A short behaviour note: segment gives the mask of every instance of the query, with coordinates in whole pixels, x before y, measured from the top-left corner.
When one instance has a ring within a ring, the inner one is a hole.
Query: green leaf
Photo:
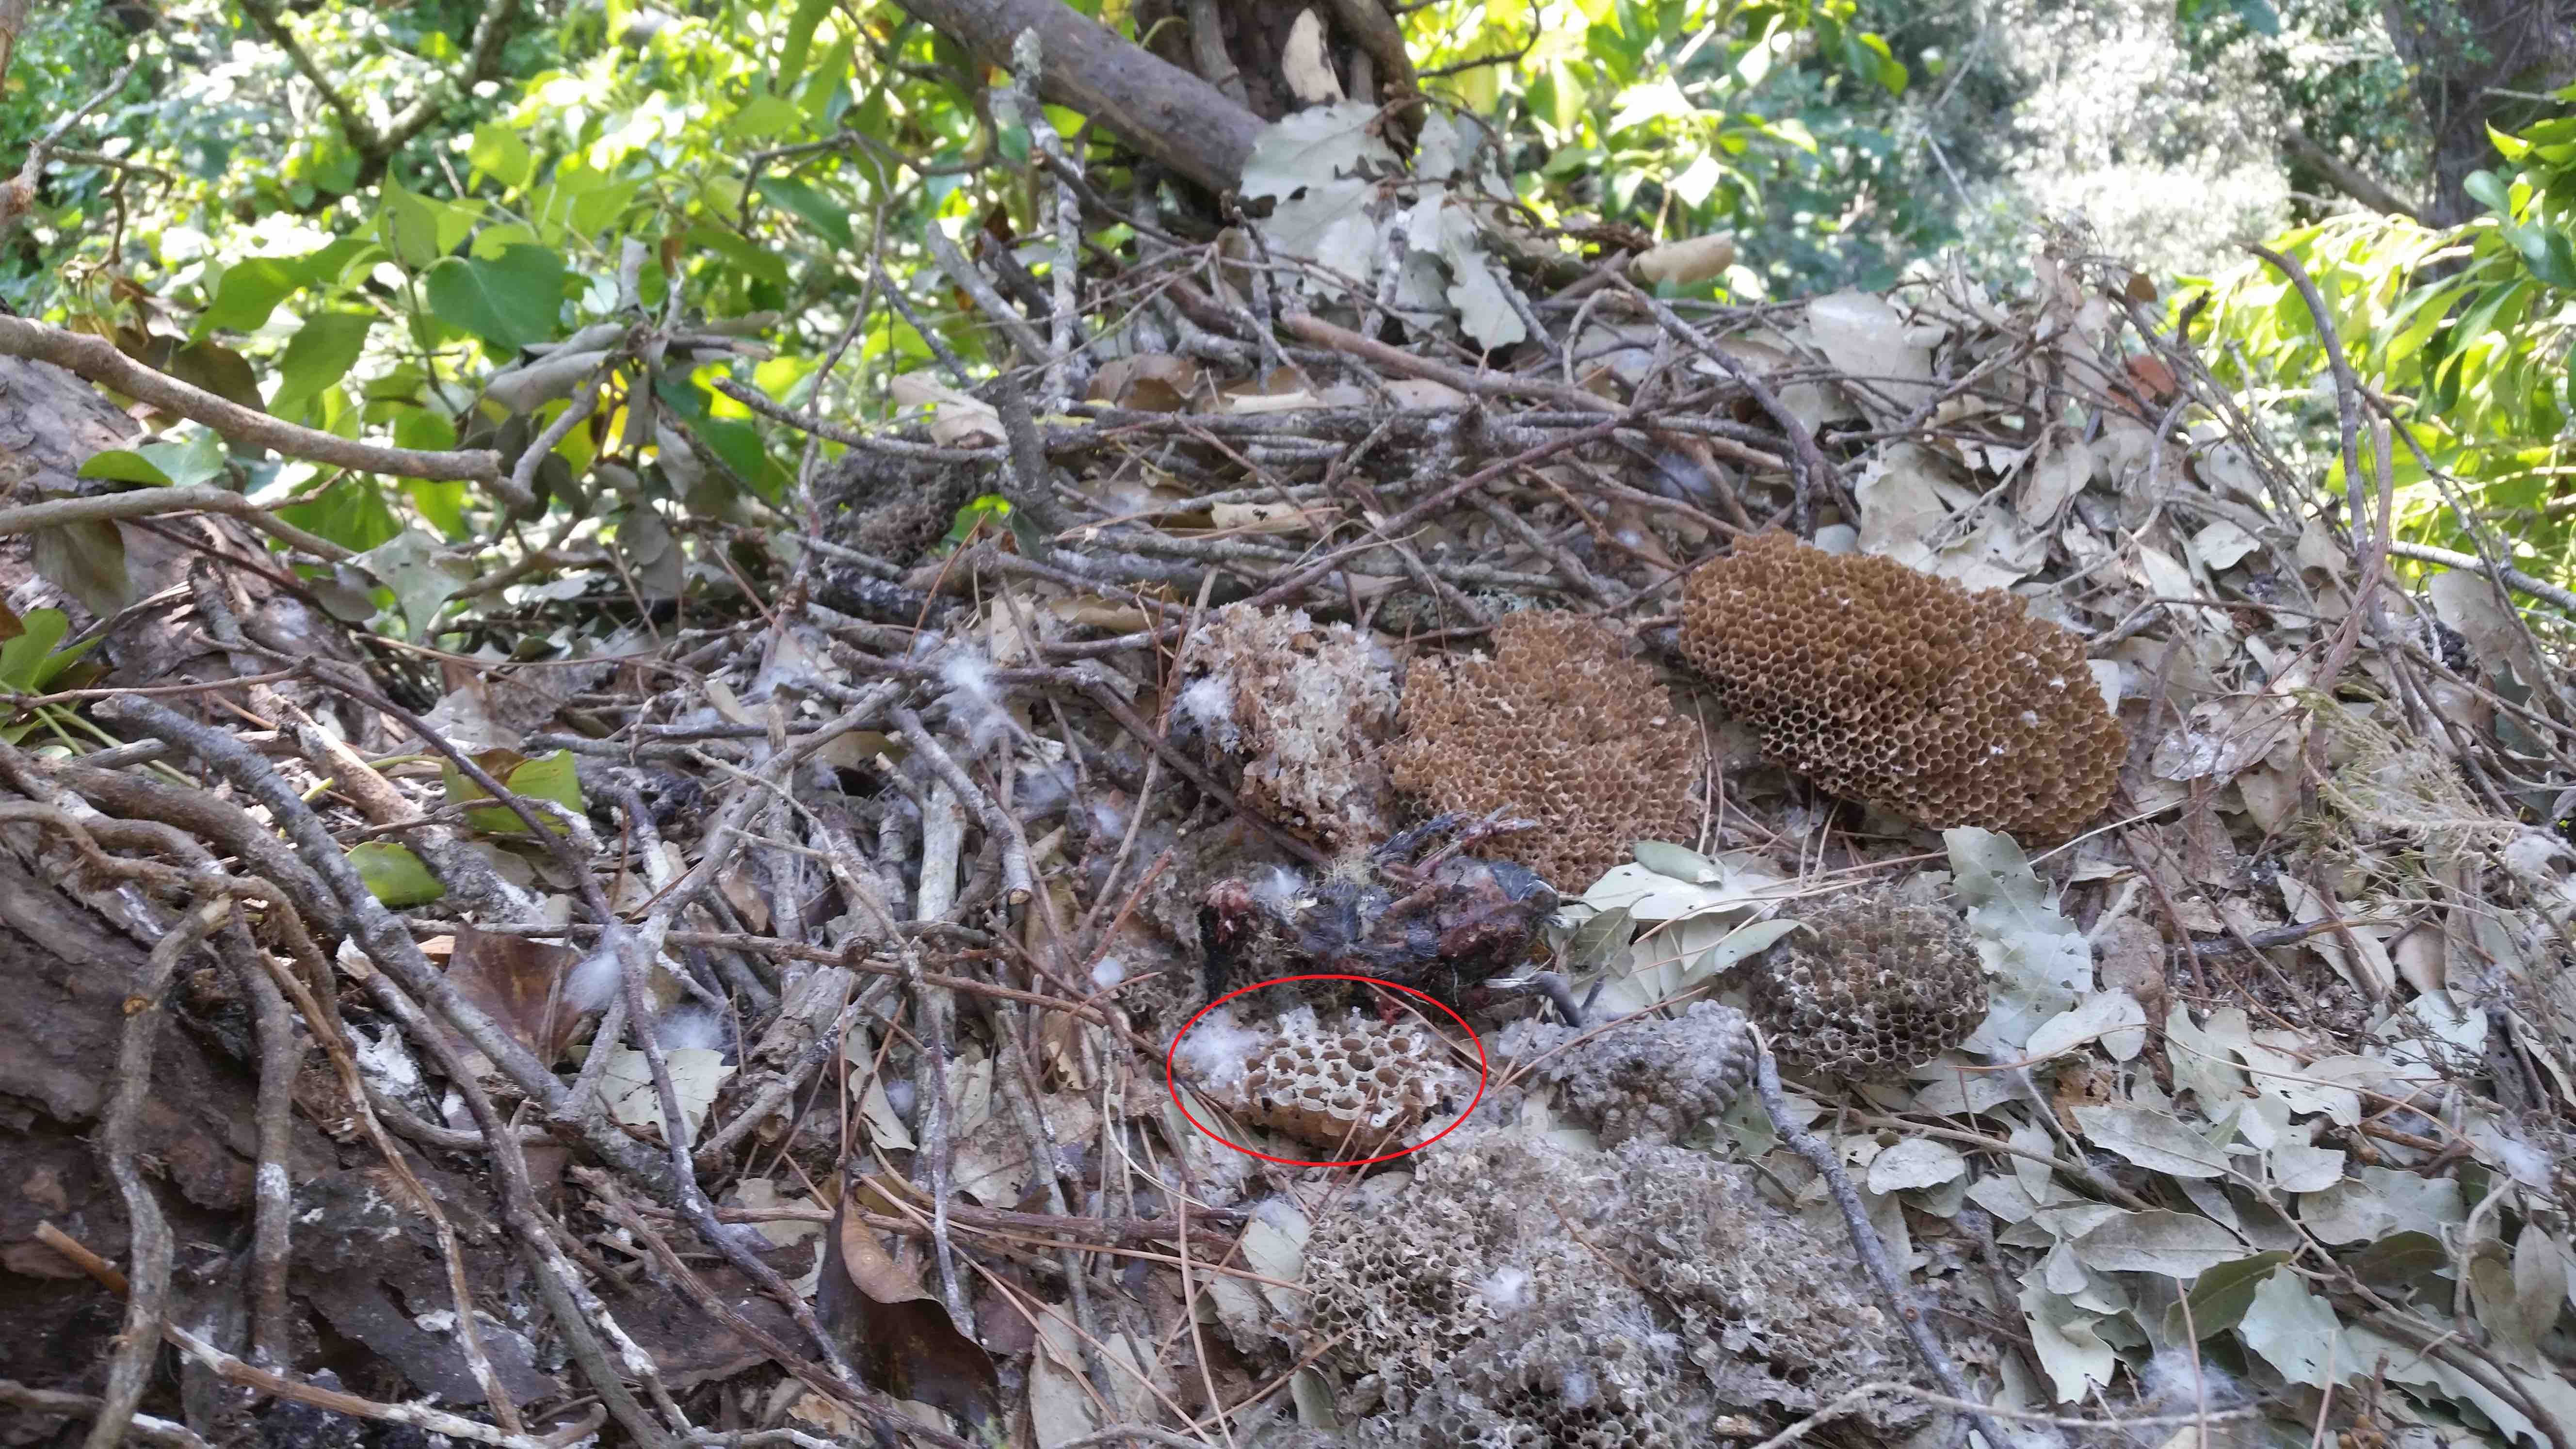
[[[2203,1340],[2234,1327],[2243,1317],[2263,1279],[2290,1256],[2286,1251],[2273,1250],[2211,1267],[2200,1274],[2185,1299],[2169,1305],[2164,1316],[2162,1338],[2165,1343],[2179,1343],[2193,1335]],[[2188,1328],[2184,1309],[2188,1302]]]
[[[578,782],[576,760],[569,749],[527,760],[508,750],[494,750],[475,755],[476,763],[514,794],[551,801],[577,814],[587,808]],[[507,805],[494,805],[466,810],[468,824],[485,834],[528,834],[524,821]],[[442,766],[447,803],[459,805],[493,798],[451,762]],[[548,818],[549,828],[560,834],[570,830],[564,821]]]
[[[370,480],[344,476],[305,501],[279,509],[277,516],[301,528],[361,553],[389,540],[403,530],[386,503],[381,490]]]
[[[197,335],[214,330],[253,331],[265,325],[277,304],[306,282],[309,273],[299,258],[251,257],[236,263],[224,271],[211,304],[198,320]]]
[[[0,644],[0,690],[15,693],[36,693],[40,690],[39,668],[70,629],[68,617],[61,609],[45,608],[31,611],[20,620],[22,632]]]
[[[378,244],[362,236],[342,236],[297,261],[306,284],[331,289],[338,289],[350,280],[353,272],[360,278],[384,255]]]
[[[444,895],[444,887],[411,849],[390,841],[370,841],[351,847],[346,856],[371,894],[387,907],[400,908],[436,901]]]
[[[222,437],[210,429],[198,428],[183,440],[141,444],[134,451],[162,473],[170,484],[184,487],[207,483],[223,476],[228,468],[229,454]]]
[[[775,84],[781,92],[791,91],[804,71],[810,56],[812,39],[821,21],[833,8],[835,0],[800,0],[786,28],[784,43],[777,66]]]
[[[766,176],[758,184],[758,192],[773,204],[796,215],[838,247],[851,248],[855,242],[847,211],[840,203],[807,183],[788,177]]]
[[[81,466],[75,476],[84,479],[99,479],[153,486],[169,486],[173,480],[141,452],[125,449],[105,449],[91,455]]]
[[[2523,230],[2514,242],[2533,274],[2546,284],[2562,290],[2576,290],[2576,249],[2572,249],[2568,235],[2559,229],[2535,225]]]
[[[98,618],[111,617],[136,600],[127,566],[126,551],[119,525],[110,519],[36,529],[30,536],[31,563],[38,573],[66,591]]]
[[[703,222],[689,228],[684,239],[688,244],[717,254],[744,274],[783,288],[790,280],[786,263],[770,252],[755,245],[726,227],[712,222]]]
[[[2509,196],[2505,182],[2493,172],[2480,170],[2470,173],[2463,183],[2463,189],[2474,199],[2500,215],[2510,215]]]
[[[288,412],[325,389],[336,385],[355,363],[376,320],[372,314],[352,312],[324,312],[309,319],[290,341],[278,364],[281,382],[270,402],[271,411]]]
[[[472,257],[496,262],[514,245],[542,245],[542,240],[535,229],[519,222],[504,222],[483,228],[475,236],[469,250]]]
[[[264,406],[256,372],[239,352],[210,339],[197,341],[170,354],[163,369],[182,381],[248,408],[258,409]]]
[[[473,579],[471,565],[441,556],[439,543],[418,530],[408,529],[351,561],[364,568],[395,595],[413,641],[425,641],[438,614],[447,601]]]
[[[378,220],[378,234],[398,265],[411,272],[420,272],[445,255],[447,249],[439,245],[440,219],[434,203],[390,181],[385,185]]]
[[[467,155],[473,166],[510,188],[524,188],[535,176],[535,161],[527,145],[513,128],[497,121],[477,126]]]
[[[724,130],[728,136],[741,139],[763,140],[800,127],[804,121],[803,113],[789,100],[774,94],[753,95],[726,124]]]
[[[525,245],[509,247],[499,260],[445,257],[424,274],[424,287],[431,310],[439,319],[505,349],[514,351],[553,337],[558,330],[566,270],[560,257],[551,250]]]
[[[2235,10],[2251,30],[2267,38],[2276,37],[2281,33],[2281,22],[2278,14],[2268,0],[2235,0]]]

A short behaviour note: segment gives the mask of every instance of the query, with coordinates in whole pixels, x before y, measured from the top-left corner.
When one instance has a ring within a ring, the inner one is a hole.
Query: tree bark
[[[343,626],[314,603],[259,536],[238,519],[211,513],[93,524],[79,540],[44,539],[49,530],[0,537],[0,603],[21,614],[40,607],[62,607],[78,630],[98,617],[89,605],[129,604],[186,585],[192,561],[220,559],[234,611],[254,641],[290,657],[318,657],[357,665],[365,662]],[[0,355],[0,508],[101,492],[112,486],[78,477],[79,467],[100,450],[129,446],[138,430],[136,423],[90,384],[51,363]],[[100,685],[145,685],[220,680],[267,669],[268,663],[214,647],[192,610],[176,605],[134,612],[111,631],[93,657],[111,667]],[[76,592],[45,573],[67,554],[87,564],[91,587]],[[289,697],[337,713],[335,702],[294,684]],[[360,737],[378,738],[371,711]]]
[[[1035,30],[1041,38],[1042,68],[1039,90],[1043,99],[1089,115],[1142,153],[1214,193],[1236,190],[1263,122],[1206,81],[1162,59],[1070,9],[1062,0],[897,0],[910,14],[953,38],[989,65],[1009,69],[1013,42],[1022,30]]]
[[[2509,131],[2547,108],[2533,97],[2576,79],[2576,7],[2564,0],[2383,0],[2383,16],[2393,47],[2415,77],[2414,88],[2434,138],[2434,192],[2422,216],[2431,226],[2456,226],[2484,209],[2464,191],[2470,173],[2498,163],[2486,131],[2490,123]]]
[[[2346,195],[2383,214],[2422,219],[2423,208],[2402,198],[2334,153],[2294,125],[2283,131],[2282,140],[2294,160],[2314,171]]]

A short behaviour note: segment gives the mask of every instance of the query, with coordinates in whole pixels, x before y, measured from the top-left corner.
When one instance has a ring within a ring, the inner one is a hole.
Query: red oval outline
[[[1327,1167],[1361,1167],[1394,1160],[1419,1152],[1453,1132],[1471,1116],[1490,1084],[1490,1062],[1480,1037],[1459,1012],[1421,990],[1380,978],[1346,974],[1317,974],[1273,978],[1240,987],[1212,1001],[1195,1013],[1175,1036],[1166,1051],[1166,1087],[1176,1108],[1198,1131],[1225,1146],[1249,1156],[1280,1165]],[[1399,1150],[1366,1159],[1309,1161],[1275,1156],[1238,1144],[1214,1132],[1192,1115],[1180,1097],[1174,1066],[1178,1044],[1210,1012],[1239,996],[1267,987],[1299,981],[1356,981],[1386,987],[1429,1002],[1458,1023],[1476,1049],[1481,1079],[1470,1103],[1449,1126],[1427,1140]]]

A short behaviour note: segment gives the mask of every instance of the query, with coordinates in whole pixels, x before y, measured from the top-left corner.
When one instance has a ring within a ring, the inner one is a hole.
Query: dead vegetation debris
[[[0,1053],[0,1276],[21,1444],[66,1442],[93,1422],[181,1445],[347,1423],[492,1445],[1089,1444],[1879,1442],[1971,1412],[1994,1442],[2162,1442],[2182,1424],[2411,1444],[2576,1438],[2567,1330],[2574,852],[2556,833],[2576,771],[2562,620],[2475,572],[2393,573],[2386,484],[2346,502],[2295,480],[2115,266],[2058,239],[2025,298],[1929,272],[1894,291],[1743,310],[1673,305],[1636,288],[1614,257],[1557,295],[1526,296],[1467,177],[1329,174],[1307,197],[1355,209],[1362,255],[1319,266],[1293,211],[1252,249],[1183,250],[1085,282],[1084,347],[1039,358],[1010,388],[916,377],[901,427],[854,429],[736,386],[745,407],[847,449],[801,496],[820,528],[661,540],[672,568],[703,546],[685,617],[613,616],[532,576],[491,592],[491,657],[392,654],[367,669],[266,645],[228,603],[223,561],[175,562],[153,620],[266,672],[174,690],[102,623],[99,689],[10,700],[88,731],[0,743],[0,1012],[29,1051]],[[1440,1130],[1456,1085],[1342,1099],[1384,1060],[1468,1077],[1475,1044],[1398,992],[1260,999],[1174,1035],[1224,991],[1311,970],[1384,977],[1516,1035],[1453,1135],[1373,1171],[1301,1165],[1318,1135]],[[1224,1083],[1303,1006],[1346,1055],[1327,1095],[1224,1104]],[[1444,287],[1378,247],[1407,188],[1459,215]],[[1762,1092],[1739,1005],[1776,1033]],[[1885,955],[1870,932],[1918,924],[1925,951]],[[38,579],[12,587],[10,618],[56,603]]]

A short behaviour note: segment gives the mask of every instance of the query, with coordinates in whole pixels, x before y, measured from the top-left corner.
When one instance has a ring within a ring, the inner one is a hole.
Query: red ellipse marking
[[[1453,1132],[1471,1116],[1490,1082],[1490,1063],[1479,1036],[1457,1011],[1419,989],[1375,977],[1343,974],[1318,974],[1274,978],[1241,987],[1206,1004],[1185,1023],[1166,1050],[1166,1087],[1176,1107],[1197,1131],[1234,1150],[1276,1164],[1294,1166],[1358,1167],[1397,1159],[1420,1151]],[[1174,1066],[1179,1043],[1208,1013],[1237,997],[1262,988],[1299,981],[1356,981],[1384,987],[1424,1000],[1450,1016],[1469,1037],[1478,1055],[1480,1076],[1476,1092],[1469,1104],[1447,1128],[1420,1143],[1367,1159],[1308,1161],[1275,1156],[1232,1142],[1208,1128],[1191,1114],[1180,1096]]]

